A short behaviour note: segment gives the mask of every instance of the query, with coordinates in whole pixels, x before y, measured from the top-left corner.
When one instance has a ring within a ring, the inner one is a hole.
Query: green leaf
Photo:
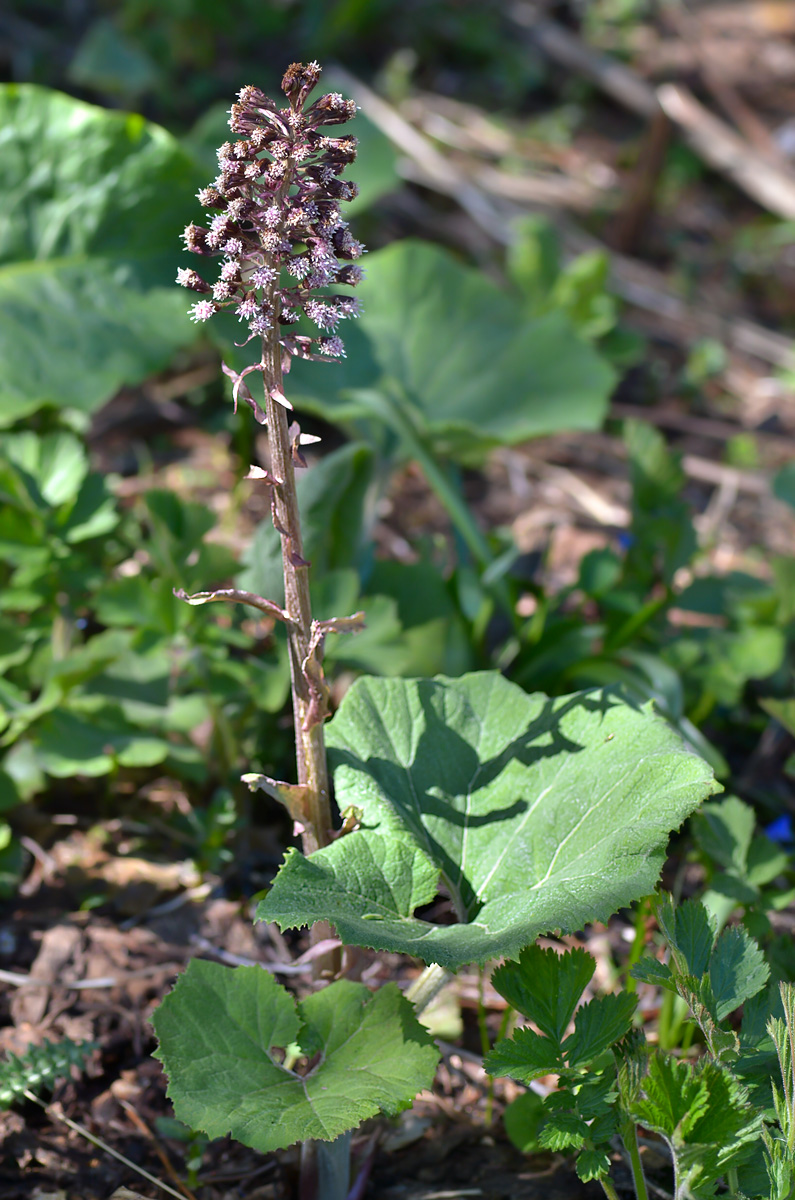
[[[17,786],[14,780],[5,770],[0,769],[0,813],[6,813],[20,803],[21,799]]]
[[[761,834],[753,839],[748,855],[747,868],[747,878],[750,885],[755,888],[760,887],[775,880],[777,876],[788,870],[791,864],[791,859],[789,853],[766,836]]]
[[[547,218],[539,216],[526,216],[513,221],[511,225],[512,238],[506,252],[506,267],[512,283],[522,294],[528,312],[534,315],[543,308],[560,273],[561,265],[560,243],[556,228]]]
[[[577,1158],[575,1166],[577,1174],[581,1181],[586,1182],[601,1178],[609,1173],[610,1167],[610,1158],[606,1151],[598,1149],[584,1149]]]
[[[503,1122],[507,1136],[516,1149],[525,1154],[536,1153],[539,1148],[538,1134],[545,1117],[543,1098],[530,1089],[516,1097],[505,1109],[503,1115]]]
[[[448,588],[437,567],[429,562],[408,563],[378,559],[365,579],[368,594],[385,596],[395,601],[401,629],[401,644],[404,655],[404,665],[401,672],[407,676],[426,677],[441,673],[457,676],[472,668],[473,662],[473,649],[463,624],[455,609]]]
[[[389,984],[373,994],[363,985],[341,979],[296,1005],[292,996],[259,967],[230,968],[194,959],[152,1017],[161,1048],[156,1052],[170,1078],[168,1092],[179,1120],[214,1137],[229,1135],[263,1153],[311,1138],[329,1141],[381,1111],[394,1114],[406,1106],[420,1089],[431,1085],[439,1055],[431,1039],[396,986]],[[286,1069],[273,1052],[296,1043],[310,1060],[305,1074]]]
[[[452,968],[498,955],[512,956],[550,929],[575,930],[652,891],[662,865],[667,837],[716,785],[705,762],[688,753],[671,729],[650,710],[625,703],[617,693],[597,691],[552,699],[526,694],[495,672],[480,672],[457,679],[413,680],[360,679],[351,687],[327,731],[338,806],[355,805],[364,811],[363,827],[307,859],[293,851],[258,910],[258,919],[278,921],[283,928],[327,918],[346,942],[405,952]],[[438,926],[412,916],[421,895],[430,900],[436,875],[442,875],[460,924]],[[408,863],[420,887],[403,875]]]
[[[589,1134],[589,1128],[585,1121],[573,1112],[559,1112],[551,1116],[545,1124],[540,1134],[539,1141],[543,1147],[556,1152],[581,1148]]]
[[[717,940],[709,966],[709,976],[716,1004],[715,1016],[719,1022],[762,989],[767,982],[770,972],[762,951],[742,926],[733,926],[725,929]]]
[[[726,1067],[720,1066],[706,1059],[699,1064],[698,1069],[707,1085],[709,1096],[709,1105],[688,1132],[689,1139],[697,1143],[715,1145],[719,1162],[724,1162],[745,1142],[758,1135],[762,1127],[763,1114],[752,1109],[748,1103],[746,1090]]]
[[[585,1119],[591,1122],[591,1137],[594,1142],[608,1141],[615,1131],[616,1118],[613,1103],[618,1094],[615,1064],[614,1060],[600,1075],[590,1070],[584,1077],[584,1082],[579,1082],[576,1086],[576,1105],[578,1113]],[[623,1053],[623,1043],[621,1048],[614,1047],[614,1051],[621,1057]],[[578,1076],[581,1081],[584,1076]]]
[[[12,834],[10,826],[0,819],[0,898],[11,899],[15,896],[19,885],[25,863],[25,853],[20,843]]]
[[[559,1045],[563,1038],[584,990],[592,977],[596,965],[593,957],[580,948],[560,955],[553,949],[532,945],[522,950],[517,962],[506,963],[492,974],[492,985],[512,1006],[537,1025],[540,1030]]]
[[[66,542],[72,545],[107,534],[119,524],[120,516],[114,497],[108,493],[105,479],[97,474],[89,474],[84,480],[72,505],[64,512],[58,514],[61,532]]]
[[[724,633],[721,643],[727,659],[727,665],[743,683],[748,680],[766,678],[774,673],[781,666],[786,648],[786,640],[783,630],[764,625],[749,625],[735,633]]]
[[[172,285],[181,254],[179,234],[189,219],[184,207],[201,182],[194,163],[170,134],[138,116],[105,110],[37,86],[8,84],[0,88],[0,125],[4,132],[0,171],[5,213],[0,235],[0,424],[7,424],[45,405],[87,413],[96,409],[123,384],[135,384],[168,363],[178,347],[190,344],[197,336],[187,317],[185,297]]]
[[[631,1116],[638,1122],[669,1140],[684,1140],[684,1130],[691,1128],[707,1109],[709,1102],[707,1082],[697,1076],[689,1063],[678,1061],[669,1055],[655,1050],[649,1056],[647,1077],[643,1082],[644,1098],[636,1101],[630,1105]]]
[[[489,1074],[497,1077],[507,1076],[527,1085],[535,1079],[551,1074],[558,1074],[565,1068],[558,1045],[549,1038],[541,1036],[531,1029],[522,1027],[511,1038],[500,1041],[484,1058],[484,1068]]]
[[[677,990],[669,967],[648,954],[632,967],[630,973],[632,977],[640,982],[662,987],[676,994]]]
[[[179,236],[191,215],[185,213],[186,201],[204,181],[193,160],[167,131],[137,115],[89,105],[70,96],[33,85],[6,84],[0,90],[0,125],[4,131],[4,152],[0,161],[0,180],[4,197],[4,221],[0,230],[0,261],[13,262],[50,260],[90,255],[123,264],[144,287],[171,284],[178,265],[184,265]]]
[[[482,457],[489,445],[511,444],[554,431],[599,427],[615,377],[610,367],[576,332],[565,315],[558,311],[529,321],[511,297],[480,272],[459,264],[450,254],[432,244],[406,240],[368,256],[366,280],[357,288],[364,310],[361,320],[346,333],[349,358],[322,374],[310,364],[296,362],[291,373],[292,398],[329,420],[347,421],[363,417],[389,418],[389,403],[394,402],[439,451]]]
[[[715,923],[705,907],[699,900],[690,899],[675,907],[675,939],[671,946],[683,956],[687,972],[698,979],[707,972],[716,932]]]
[[[143,293],[124,280],[111,262],[97,259],[74,259],[7,265],[0,268],[0,424],[5,425],[46,405],[88,413],[96,410],[124,384],[134,385],[168,364],[177,349],[190,344],[197,337],[186,315],[184,297],[175,289],[153,288]]]
[[[152,766],[164,761],[170,749],[169,743],[158,737],[148,736],[125,724],[113,725],[93,719],[88,720],[67,710],[58,709],[46,715],[36,727],[34,740],[40,765],[51,775],[58,778],[67,778],[73,775],[99,776],[109,773],[117,763],[123,766]]]
[[[716,864],[743,874],[746,868],[748,855],[756,822],[754,810],[737,797],[729,796],[719,802],[706,803],[694,817],[692,827],[698,844],[703,852]]]
[[[704,1057],[694,1066],[655,1049],[649,1056],[649,1072],[643,1083],[645,1098],[628,1101],[628,1111],[636,1122],[666,1138],[674,1153],[678,1183],[684,1194],[693,1194],[696,1188],[705,1189],[694,1194],[711,1195],[710,1187],[726,1170],[744,1157],[748,1144],[759,1137],[762,1127],[763,1114],[749,1106],[745,1090],[726,1069]]]
[[[790,462],[780,469],[772,481],[773,496],[795,509],[795,463]]]
[[[71,83],[98,92],[122,97],[127,101],[151,89],[159,82],[159,72],[154,63],[135,41],[127,39],[112,19],[101,18],[93,21],[77,48],[68,68],[68,78]]]
[[[770,697],[759,700],[761,707],[783,726],[789,733],[795,736],[795,698],[781,699]]]
[[[3,451],[10,461],[28,472],[36,482],[44,500],[53,507],[63,504],[77,495],[88,471],[88,460],[82,443],[72,433],[60,432],[40,435],[27,431],[7,437],[4,442]]]
[[[638,997],[631,993],[618,993],[594,998],[578,1010],[575,1016],[575,1029],[562,1047],[570,1067],[574,1068],[586,1066],[627,1033],[632,1025],[632,1021]]]

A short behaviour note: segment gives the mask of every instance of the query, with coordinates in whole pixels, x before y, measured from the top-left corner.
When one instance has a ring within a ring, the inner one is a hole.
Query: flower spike
[[[325,127],[345,123],[355,114],[356,104],[333,92],[304,107],[321,74],[316,62],[289,66],[281,82],[289,107],[281,108],[254,85],[242,88],[231,110],[229,125],[239,140],[222,144],[218,152],[220,175],[197,194],[201,205],[211,211],[208,227],[192,224],[185,229],[186,250],[205,256],[222,258],[219,277],[211,284],[193,270],[180,270],[177,282],[198,293],[212,293],[212,299],[198,301],[191,309],[192,321],[203,322],[219,311],[231,309],[249,331],[243,345],[258,337],[264,344],[271,329],[293,325],[304,315],[318,328],[318,335],[299,339],[308,345],[300,357],[318,357],[321,361],[344,357],[344,346],[335,331],[340,321],[360,314],[357,301],[327,291],[336,284],[354,286],[362,277],[361,269],[350,261],[362,255],[364,247],[352,236],[340,213],[340,203],[354,198],[358,186],[339,177],[356,156],[356,138],[328,136]],[[297,340],[284,336],[288,354],[297,353]],[[253,403],[242,389],[238,378],[235,395]]]

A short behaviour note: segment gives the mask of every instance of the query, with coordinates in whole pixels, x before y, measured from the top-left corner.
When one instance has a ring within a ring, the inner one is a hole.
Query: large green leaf
[[[169,133],[135,115],[101,109],[31,84],[0,87],[0,184],[4,198],[0,245],[0,420],[4,425],[45,405],[90,412],[108,399],[121,384],[134,384],[167,364],[176,350],[197,337],[186,315],[185,297],[172,287],[181,252],[178,234],[190,218],[191,197],[202,180],[196,164]]]
[[[615,376],[603,358],[578,335],[564,313],[555,312],[532,320],[524,315],[511,297],[480,272],[459,264],[449,253],[428,243],[406,240],[367,256],[367,279],[356,289],[365,313],[355,326],[344,331],[349,358],[321,373],[314,364],[296,362],[289,380],[291,398],[329,419],[347,420],[370,416],[393,421],[395,404],[423,437],[430,437],[439,449],[454,453],[481,454],[489,444],[511,443],[565,429],[599,427]]]
[[[421,1088],[430,1086],[439,1057],[434,1042],[395,985],[388,984],[373,994],[363,985],[342,979],[298,1003],[260,967],[228,968],[194,959],[152,1018],[160,1043],[158,1054],[170,1078],[169,1094],[179,1120],[214,1137],[230,1135],[264,1153],[310,1138],[330,1141],[381,1111],[393,1114],[407,1106]],[[284,1055],[293,1046],[310,1062],[304,1074],[285,1067]]]
[[[4,445],[4,452],[11,461],[34,478],[44,500],[53,507],[64,503],[77,495],[89,469],[88,460],[83,444],[74,436],[64,431],[38,436],[30,430],[22,433],[8,437]]]
[[[307,859],[291,850],[257,916],[286,927],[326,919],[333,922],[345,942],[405,952],[451,967],[500,955],[513,956],[542,933],[555,929],[576,930],[589,921],[600,920],[653,889],[663,863],[667,838],[708,794],[719,789],[706,762],[688,752],[676,734],[647,706],[636,708],[611,691],[594,691],[556,698],[527,694],[496,673],[484,671],[457,679],[413,680],[360,679],[350,689],[329,728],[328,739],[339,808],[355,805],[363,811],[362,827]],[[459,924],[438,926],[414,916],[415,908],[433,899],[440,876],[452,900]]]
[[[118,278],[118,267],[110,261],[88,258],[7,265],[0,268],[0,425],[6,425],[45,406],[91,413],[109,399],[123,384],[133,385],[168,364],[176,351],[196,338],[187,315],[184,297],[176,288],[159,287],[142,291]]]
[[[89,255],[125,263],[141,285],[168,284],[181,260],[180,233],[189,220],[192,192],[203,180],[194,160],[167,131],[138,115],[98,108],[52,90],[31,85],[6,85],[0,89],[0,184],[4,196],[3,221],[0,225],[0,262],[41,261]]]
[[[46,716],[37,727],[33,738],[39,764],[51,775],[58,778],[68,778],[75,775],[94,777],[109,773],[118,765],[130,767],[151,766],[163,762],[169,751],[169,743],[162,738],[144,733],[124,721],[120,713],[109,712],[100,721],[95,718],[88,720],[65,709],[57,709]],[[119,722],[113,725],[110,721],[115,715]]]

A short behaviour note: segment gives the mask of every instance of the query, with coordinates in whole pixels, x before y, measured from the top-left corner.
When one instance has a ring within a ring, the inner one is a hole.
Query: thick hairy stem
[[[295,485],[294,467],[286,409],[268,394],[272,388],[282,389],[281,353],[278,328],[277,322],[266,347],[270,370],[264,375],[272,473],[278,482],[274,489],[274,515],[281,537],[285,591],[285,609],[293,624],[288,632],[295,731],[298,783],[308,786],[307,819],[302,837],[302,848],[306,855],[329,843],[331,830],[328,775],[322,721],[313,724],[307,720],[311,704],[310,685],[304,667],[310,653],[311,617],[308,570],[306,565],[299,565],[303,556],[300,518]]]
[[[307,856],[330,842],[332,829],[328,774],[322,717],[311,712],[310,679],[305,667],[309,658],[312,620],[308,568],[302,564],[303,552],[300,516],[296,491],[294,466],[286,409],[270,395],[271,390],[282,391],[281,351],[277,321],[278,309],[274,315],[274,327],[265,349],[270,369],[264,374],[272,474],[278,482],[274,487],[274,518],[281,537],[285,593],[285,610],[292,622],[288,635],[298,783],[307,787],[302,826],[302,850]],[[335,974],[339,970],[340,953],[332,952],[313,962],[313,977],[320,978]],[[333,936],[333,929],[327,921],[314,923],[310,937],[314,945]]]
[[[636,1126],[628,1117],[625,1124],[621,1131],[622,1139],[629,1155],[635,1190],[636,1200],[648,1200],[648,1192],[639,1151]]]

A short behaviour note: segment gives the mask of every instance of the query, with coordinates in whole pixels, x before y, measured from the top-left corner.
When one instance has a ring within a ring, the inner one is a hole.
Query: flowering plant
[[[295,484],[305,438],[288,417],[282,379],[295,357],[332,361],[345,353],[335,326],[358,311],[355,300],[326,290],[358,282],[361,248],[340,216],[340,201],[355,196],[355,186],[339,178],[357,152],[353,138],[327,136],[324,127],[347,121],[355,107],[336,93],[306,104],[320,74],[315,64],[290,66],[281,83],[289,104],[280,109],[257,88],[243,88],[229,122],[241,140],[220,147],[221,174],[198,198],[216,213],[208,227],[187,226],[187,249],[224,260],[214,286],[193,270],[180,271],[179,281],[205,297],[192,306],[196,321],[232,308],[262,349],[259,360],[238,371],[226,366],[236,403],[242,399],[269,430],[270,468],[252,467],[248,477],[270,488],[273,523],[281,538],[285,604],[231,588],[180,596],[193,605],[219,600],[250,604],[286,624],[289,640],[298,780],[294,784],[251,774],[243,780],[284,802],[302,838],[303,855],[291,850],[257,916],[282,926],[311,925],[319,977],[338,970],[320,944],[335,930],[345,944],[412,953],[430,964],[406,997],[392,982],[375,991],[341,977],[298,1002],[259,967],[228,968],[194,959],[153,1017],[177,1117],[214,1137],[230,1133],[263,1152],[303,1141],[301,1200],[348,1198],[350,1131],[377,1112],[397,1113],[432,1081],[439,1052],[415,1015],[447,978],[445,970],[518,952],[550,929],[575,930],[650,892],[659,874],[668,835],[714,787],[710,772],[655,715],[608,691],[561,697],[529,696],[494,671],[457,679],[360,679],[348,691],[330,727],[337,800],[345,821],[332,830],[324,724],[331,711],[321,658],[326,634],[360,630],[361,616],[313,620]],[[436,926],[421,915],[442,885],[458,921]],[[247,379],[262,375],[264,405],[252,396]],[[294,331],[303,314],[321,331],[311,336]]]
[[[211,185],[198,191],[199,202],[214,214],[207,228],[191,223],[183,232],[187,250],[202,256],[222,258],[219,277],[212,286],[195,269],[180,269],[176,282],[209,298],[196,301],[190,310],[193,321],[205,321],[221,310],[233,310],[249,331],[244,343],[258,342],[261,358],[238,372],[223,363],[223,371],[232,379],[235,409],[240,399],[250,406],[258,422],[269,427],[271,471],[252,466],[249,478],[259,479],[272,490],[272,520],[282,539],[285,585],[285,610],[262,598],[231,590],[182,597],[196,604],[215,599],[248,602],[285,621],[289,631],[299,779],[298,787],[259,780],[290,807],[308,852],[327,843],[331,826],[322,724],[329,712],[321,662],[325,633],[360,629],[360,618],[313,623],[294,478],[295,466],[306,466],[300,446],[316,439],[302,433],[297,421],[288,425],[285,410],[293,409],[282,388],[294,356],[328,363],[346,354],[342,340],[334,331],[341,320],[359,315],[358,300],[326,291],[335,285],[355,286],[364,274],[354,261],[365,251],[340,214],[340,202],[357,196],[357,184],[339,178],[356,156],[356,138],[329,136],[328,127],[343,124],[355,115],[356,104],[337,93],[324,94],[312,104],[306,104],[321,75],[320,66],[292,63],[281,81],[288,105],[280,107],[256,86],[244,86],[230,112],[229,126],[241,138],[218,149],[220,173]],[[252,394],[245,377],[257,372],[263,376],[264,408]],[[302,313],[322,332],[313,336],[295,332]]]

